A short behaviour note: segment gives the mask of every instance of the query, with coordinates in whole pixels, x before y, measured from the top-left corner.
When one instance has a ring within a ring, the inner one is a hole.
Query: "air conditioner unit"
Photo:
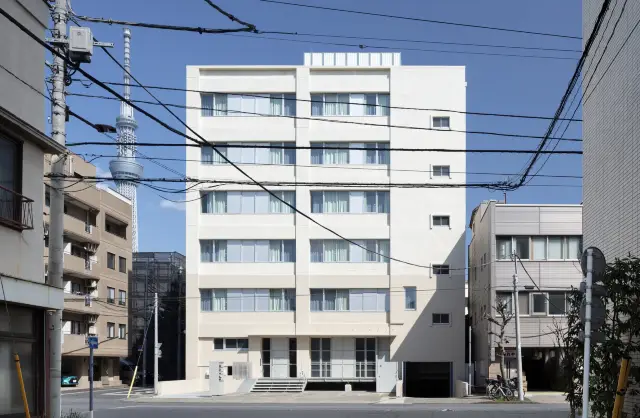
[[[96,280],[91,280],[87,281],[87,287],[91,289],[94,289],[98,287],[98,281]]]

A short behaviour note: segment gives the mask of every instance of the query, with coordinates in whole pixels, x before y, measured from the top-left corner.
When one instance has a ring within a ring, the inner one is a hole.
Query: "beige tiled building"
[[[88,335],[98,335],[100,346],[94,353],[94,379],[97,387],[119,384],[119,357],[128,357],[128,274],[131,268],[132,251],[130,230],[132,211],[130,201],[111,189],[89,186],[83,182],[75,185],[71,181],[65,192],[64,239],[64,291],[62,376],[72,375],[80,377],[79,387],[88,386],[89,350],[85,342]],[[64,174],[79,176],[96,176],[96,167],[75,155],[70,155]],[[49,225],[49,180],[45,178],[44,224]],[[50,171],[50,162],[45,158],[45,173]],[[48,250],[45,246],[45,273],[47,270]]]

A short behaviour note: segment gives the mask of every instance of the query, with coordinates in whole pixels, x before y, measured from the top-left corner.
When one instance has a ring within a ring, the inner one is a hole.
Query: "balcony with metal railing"
[[[5,187],[0,186],[0,224],[13,229],[21,231],[26,230],[33,229],[33,200]]]

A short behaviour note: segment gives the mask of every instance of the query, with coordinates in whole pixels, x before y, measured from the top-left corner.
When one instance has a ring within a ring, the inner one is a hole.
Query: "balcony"
[[[33,200],[0,185],[0,224],[4,225],[10,228],[20,231],[33,229]]]
[[[100,235],[98,227],[95,225],[91,225],[73,216],[65,214],[64,217],[64,233],[76,241],[83,243],[87,242],[96,244],[100,244]],[[45,213],[44,220],[45,224],[50,224],[50,215]]]
[[[66,311],[78,313],[94,315],[98,315],[98,312],[94,302],[93,302],[89,296],[80,292],[75,293],[64,293],[64,310]]]
[[[63,270],[65,274],[86,279],[99,279],[99,274],[97,263],[91,263],[91,261],[71,254],[65,253],[64,256],[64,261]]]

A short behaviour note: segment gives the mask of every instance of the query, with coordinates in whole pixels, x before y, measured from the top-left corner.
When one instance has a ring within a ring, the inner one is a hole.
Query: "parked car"
[[[61,378],[61,386],[73,386],[73,387],[77,386],[79,382],[79,378],[77,376],[71,375],[63,375]]]

